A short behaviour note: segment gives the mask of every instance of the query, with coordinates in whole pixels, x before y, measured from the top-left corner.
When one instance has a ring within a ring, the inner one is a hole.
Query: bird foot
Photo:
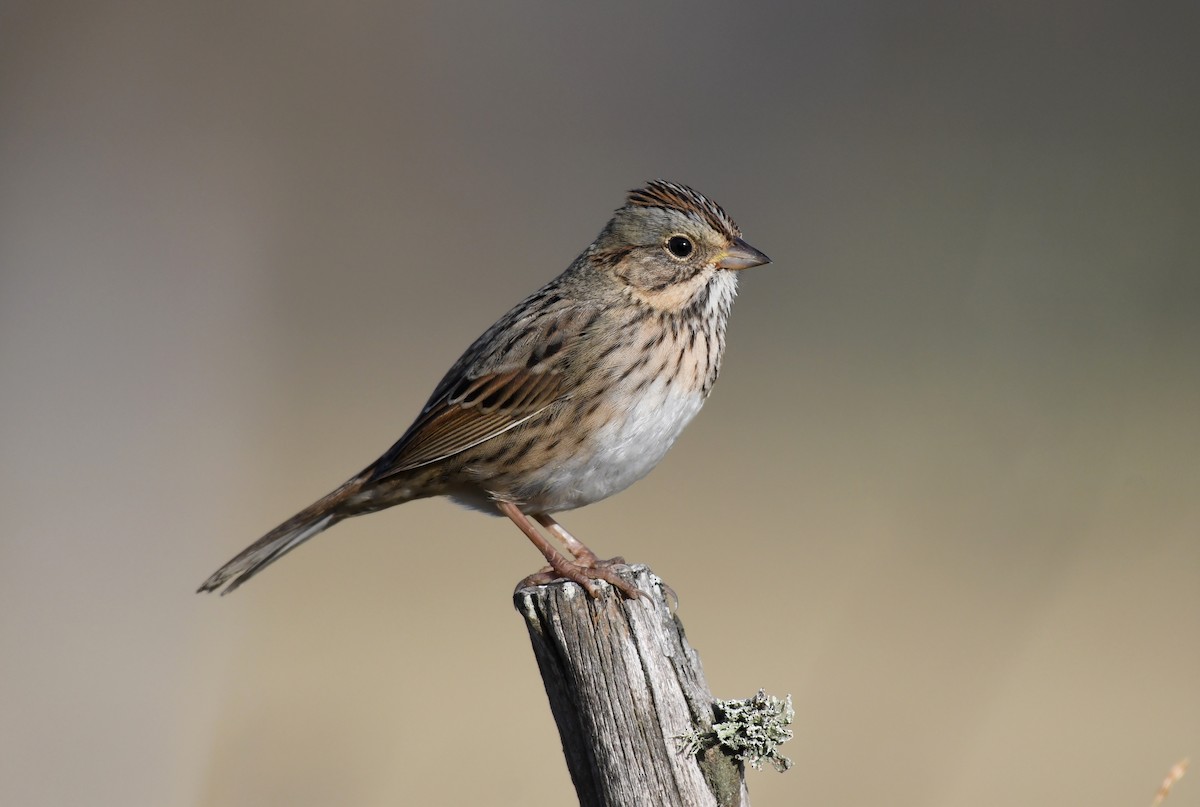
[[[529,586],[544,585],[565,579],[578,583],[593,599],[600,599],[601,593],[591,584],[591,580],[603,580],[618,589],[629,599],[639,599],[640,593],[636,587],[617,573],[615,567],[627,565],[623,557],[616,557],[605,560],[598,559],[595,555],[589,552],[590,557],[579,557],[573,562],[561,557],[557,559],[548,566],[522,580],[518,588]]]

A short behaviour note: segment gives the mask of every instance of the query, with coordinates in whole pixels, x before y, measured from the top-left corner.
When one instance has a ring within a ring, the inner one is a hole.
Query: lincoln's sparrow
[[[583,506],[617,493],[650,472],[701,407],[717,377],[725,344],[725,331],[740,270],[768,263],[770,259],[741,239],[738,227],[718,205],[685,186],[659,180],[632,192],[593,243],[562,274],[517,305],[474,342],[440,382],[415,422],[396,444],[363,471],[255,542],[207,579],[199,590],[212,591],[228,582],[227,593],[294,548],[343,519],[425,497],[446,495],[465,505],[512,519],[544,555],[551,566],[528,580],[537,583],[564,576],[596,594],[588,580],[603,579],[634,598],[638,592],[610,568],[621,560],[602,561],[558,524],[549,514]],[[564,557],[529,520],[529,515],[563,543],[575,560]]]

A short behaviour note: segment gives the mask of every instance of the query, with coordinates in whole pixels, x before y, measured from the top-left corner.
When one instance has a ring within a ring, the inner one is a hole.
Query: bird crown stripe
[[[629,191],[627,205],[647,207],[661,207],[699,216],[715,229],[731,237],[740,237],[741,231],[737,225],[720,206],[698,192],[684,185],[663,180],[651,180],[645,187]]]

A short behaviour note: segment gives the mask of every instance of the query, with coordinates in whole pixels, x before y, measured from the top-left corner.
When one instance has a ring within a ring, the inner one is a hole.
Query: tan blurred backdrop
[[[838,2],[783,8],[771,3],[608,4],[588,10],[551,3],[6,3],[0,11],[0,797],[2,805],[563,805],[574,799],[511,587],[539,558],[512,526],[433,500],[343,524],[228,599],[194,596],[196,584],[238,549],[375,457],[402,432],[444,369],[500,312],[566,266],[632,186],[657,175],[688,183],[717,199],[776,263],[744,276],[722,380],[707,408],[654,475],[621,496],[562,519],[598,550],[649,563],[679,591],[682,616],[719,697],[792,692],[797,714],[791,773],[750,775],[756,805],[1144,805],[1177,758],[1200,755],[1200,85],[1196,4]],[[1200,806],[1200,782],[1183,779],[1171,801]]]

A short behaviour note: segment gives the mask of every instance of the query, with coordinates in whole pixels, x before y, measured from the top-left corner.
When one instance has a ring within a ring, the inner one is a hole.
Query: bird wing
[[[547,306],[536,307],[538,295],[532,296],[499,321],[472,345],[443,379],[412,426],[373,466],[371,477],[376,480],[443,460],[487,441],[528,421],[559,401],[569,397],[573,389],[568,380],[579,375],[565,372],[577,361],[601,312],[559,307],[556,295]]]

